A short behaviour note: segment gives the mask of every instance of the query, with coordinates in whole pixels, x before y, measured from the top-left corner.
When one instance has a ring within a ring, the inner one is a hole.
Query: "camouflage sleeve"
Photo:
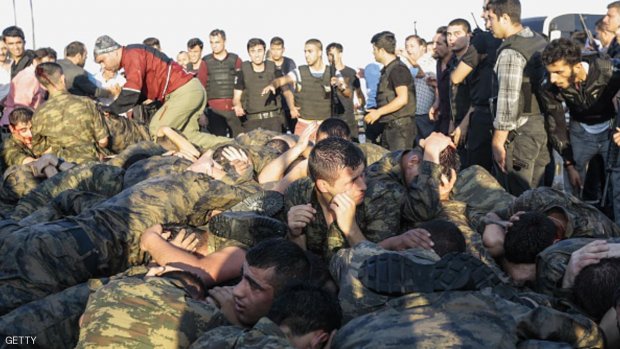
[[[82,122],[86,124],[84,130],[89,130],[92,134],[96,142],[104,138],[108,137],[109,133],[103,119],[103,115],[101,113],[97,108],[95,104],[92,100],[88,99],[84,99],[91,113],[91,117],[87,119],[83,119]]]
[[[604,339],[603,334],[596,323],[584,316],[573,314],[564,313],[547,307],[538,307],[519,317],[518,318],[517,333],[519,338],[526,341],[526,346],[519,346],[519,348],[548,348],[543,341],[560,342],[567,343],[573,348],[604,348]],[[531,342],[527,340],[536,340]]]
[[[442,210],[441,214],[442,218],[446,219],[456,225],[464,236],[466,244],[466,252],[478,258],[494,270],[497,275],[504,276],[504,274],[484,246],[482,240],[481,235],[471,227],[466,215],[466,204],[458,201],[442,201],[441,206]]]
[[[233,326],[221,326],[205,333],[199,337],[196,341],[192,343],[189,349],[231,349],[235,348],[240,336],[244,333],[244,329]]]
[[[29,157],[32,157],[32,155],[24,151],[24,148],[18,147],[16,143],[12,141],[6,140],[3,145],[1,152],[2,159],[7,168],[14,165],[22,165],[24,160]]]
[[[402,184],[391,181],[376,180],[369,183],[368,188],[365,195],[363,208],[365,211],[365,229],[364,234],[368,240],[375,242],[379,242],[389,237],[397,235],[401,233],[401,206],[405,197],[405,192]]]
[[[402,207],[402,218],[410,222],[418,222],[431,220],[440,213],[439,187],[441,172],[441,166],[424,160],[420,168],[420,173],[416,179],[409,187],[404,201]]]

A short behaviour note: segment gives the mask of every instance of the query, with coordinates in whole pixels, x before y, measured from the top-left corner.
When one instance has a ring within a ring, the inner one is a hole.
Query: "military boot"
[[[284,198],[282,194],[276,191],[268,190],[259,192],[243,200],[230,208],[230,211],[237,212],[254,212],[266,216],[273,217],[284,209]]]
[[[438,263],[425,265],[419,264],[400,254],[393,252],[388,252],[370,257],[363,262],[358,275],[360,280],[365,287],[378,293],[396,296],[416,292],[427,293],[431,292],[453,290],[478,290],[485,287],[493,287],[502,283],[492,269],[475,257],[465,253],[452,253],[445,255]]]
[[[263,240],[271,238],[284,237],[288,230],[288,226],[279,220],[253,212],[240,212],[226,211],[211,218],[207,225],[209,232],[217,236],[229,239],[234,239],[248,246],[252,246]]]

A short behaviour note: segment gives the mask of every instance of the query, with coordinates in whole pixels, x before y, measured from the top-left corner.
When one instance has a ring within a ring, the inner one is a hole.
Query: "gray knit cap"
[[[103,35],[96,39],[94,50],[94,55],[95,57],[101,54],[104,54],[116,50],[122,47],[113,39],[107,35]]]

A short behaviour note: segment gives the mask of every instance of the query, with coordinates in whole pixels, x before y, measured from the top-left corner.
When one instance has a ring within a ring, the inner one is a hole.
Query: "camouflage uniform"
[[[375,293],[364,286],[360,281],[358,277],[359,268],[368,257],[388,252],[376,244],[369,241],[363,241],[354,247],[340,250],[332,257],[329,268],[332,276],[339,286],[339,292],[338,296],[343,314],[343,322],[346,322],[356,317],[382,308],[392,297]],[[415,262],[421,264],[433,264],[441,258],[433,251],[421,249],[410,249],[403,251],[395,252],[403,255]]]
[[[77,348],[188,348],[200,334],[216,327],[229,324],[217,307],[204,301],[192,299],[181,282],[163,275],[162,277],[127,278],[111,281],[91,295],[85,310]]]
[[[148,127],[133,120],[125,117],[113,115],[103,116],[110,135],[108,147],[113,153],[119,153],[126,149],[129,146],[144,141],[150,141],[150,137]]]
[[[158,144],[148,141],[150,142],[142,142],[128,146],[127,148],[107,162],[108,165],[120,167],[126,169],[134,163],[140,160],[153,156],[157,155],[161,155],[167,151],[164,148]]]
[[[380,160],[384,156],[390,151],[382,147],[373,143],[361,143],[357,144],[364,154],[366,158],[367,165],[370,165]]]
[[[332,344],[332,348],[340,349],[353,348],[516,348],[519,341],[525,341],[523,345],[534,345],[528,340],[537,338],[540,349],[549,346],[551,341],[563,342],[581,348],[603,348],[603,337],[597,325],[585,317],[568,315],[545,307],[530,308],[513,303],[486,291],[470,292],[453,292],[419,294],[415,293],[391,300],[384,309],[356,318],[339,330]]]
[[[4,170],[11,166],[16,165],[22,165],[24,160],[29,157],[33,158],[37,158],[31,149],[22,142],[18,140],[11,136],[3,141],[0,152],[1,155],[2,165],[1,169]]]
[[[401,161],[404,151],[396,151],[390,153],[365,169],[365,179],[367,186],[364,201],[366,224],[365,236],[369,241],[379,242],[385,239],[402,233],[416,223],[433,219],[440,211],[438,190],[441,167],[428,161],[423,161],[420,167],[419,175],[409,186],[405,181]]]
[[[108,197],[100,194],[72,189],[69,189],[62,192],[51,201],[18,222],[19,225],[23,227],[45,222],[49,222],[71,216],[79,215],[82,212],[108,199]]]
[[[138,161],[132,165],[127,169],[123,179],[123,188],[128,188],[144,180],[154,177],[180,173],[187,169],[192,163],[191,161],[175,156],[154,156]]]
[[[564,237],[620,237],[620,228],[600,211],[591,205],[585,203],[573,196],[552,188],[546,187],[538,187],[540,188],[531,189],[523,193],[508,208],[496,212],[500,217],[507,219],[512,215],[520,211],[535,211],[541,213],[545,213],[552,209],[559,209],[564,212],[568,220]]]
[[[48,223],[41,223],[12,232],[10,238],[0,239],[0,255],[4,256],[0,267],[0,315],[20,305],[43,297],[95,277],[115,274],[132,265],[142,264],[145,259],[144,252],[140,250],[139,243],[142,232],[154,224],[177,223],[197,226],[205,225],[210,210],[225,210],[251,194],[251,190],[241,186],[231,186],[219,181],[213,180],[203,174],[186,171],[182,174],[153,178],[142,182],[83,212],[77,216]]]
[[[484,247],[481,236],[477,231],[473,230],[467,217],[467,204],[459,201],[449,200],[441,202],[441,213],[439,217],[447,220],[455,224],[462,233],[466,243],[466,252],[476,257],[493,269],[493,271],[505,281],[509,279],[497,264],[486,248]]]
[[[340,249],[349,246],[342,231],[335,220],[328,227],[315,190],[314,182],[309,178],[302,178],[292,183],[288,188],[284,196],[285,198],[284,220],[286,223],[286,215],[291,207],[310,203],[316,211],[315,219],[308,224],[303,230],[306,237],[306,244],[309,251],[321,257],[328,262],[334,253]],[[363,216],[364,212],[363,204],[356,207],[356,220],[360,229],[365,233],[364,220]]]
[[[0,188],[0,200],[5,203],[11,205],[15,205],[21,198],[25,196],[38,186],[42,179],[35,177],[31,166],[27,165],[19,165],[11,167],[5,171],[2,180],[2,185]]]
[[[264,146],[268,142],[274,137],[281,135],[281,133],[269,130],[258,128],[245,133],[242,133],[235,137],[235,141],[239,144],[243,146]]]
[[[471,226],[475,228],[479,233],[483,233],[484,225],[481,221],[484,216],[489,212],[496,210],[501,210],[507,208],[514,200],[514,196],[510,194],[502,187],[494,176],[481,166],[475,165],[467,168],[459,172],[456,183],[450,194],[450,199],[463,202],[467,204],[467,214]]]
[[[198,338],[190,347],[190,349],[294,349],[278,325],[267,318],[263,317],[250,329],[245,329],[233,326],[223,326],[209,331]]]
[[[538,254],[536,261],[536,291],[552,296],[565,297],[571,293],[566,290],[562,289],[562,281],[572,253],[588,244],[588,243],[601,239],[587,238],[572,238],[557,242]],[[612,238],[606,240],[611,243],[620,243],[620,238]]]
[[[51,97],[46,103],[37,109],[32,119],[33,147],[34,154],[41,154],[51,147],[51,152],[66,161],[80,163],[91,161],[98,161],[102,150],[98,145],[98,141],[108,136],[108,132],[103,121],[102,116],[93,101],[85,97],[74,96],[66,92]]]
[[[92,279],[87,282],[68,288],[62,291],[33,302],[24,305],[1,317],[0,318],[0,335],[36,336],[36,343],[39,347],[50,348],[74,348],[78,341],[79,333],[79,318],[84,312],[90,294],[102,287],[111,280],[137,275],[144,275],[149,270],[144,266],[131,267],[126,271],[109,278]]]
[[[261,146],[257,146],[253,145],[251,146],[243,147],[244,151],[247,153],[248,157],[252,162],[256,175],[260,174],[261,171],[272,161],[279,157],[281,154],[277,153],[274,149],[268,148]]]
[[[56,197],[66,190],[72,189],[99,194],[105,197],[111,197],[121,191],[124,170],[110,165],[97,163],[89,163],[77,166],[65,172],[61,172],[40,184],[37,188],[31,191],[18,202],[11,217],[18,221],[26,217],[50,202]]]

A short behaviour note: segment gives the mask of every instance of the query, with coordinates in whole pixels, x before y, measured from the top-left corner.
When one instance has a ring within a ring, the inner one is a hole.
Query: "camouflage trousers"
[[[356,317],[376,310],[384,306],[392,297],[376,293],[366,288],[358,278],[359,269],[364,260],[372,256],[388,252],[376,244],[369,241],[364,241],[352,248],[341,249],[332,257],[329,268],[332,276],[339,286],[339,292],[338,296],[343,312],[343,322],[347,322]],[[416,263],[423,264],[432,264],[441,259],[437,254],[431,251],[420,249],[411,249],[408,250],[396,252],[410,259]]]
[[[106,197],[110,197],[120,192],[122,187],[122,182],[124,170],[110,165],[97,163],[89,163],[77,166],[65,172],[61,172],[40,184],[37,188],[33,190],[20,200],[16,206],[11,218],[18,221],[26,217],[38,209],[46,205],[56,197],[66,190],[73,189],[86,192],[96,193]]]
[[[480,166],[476,165],[467,168],[459,173],[455,184],[450,196],[454,200],[467,203],[467,215],[470,221],[470,225],[482,233],[480,220],[489,212],[505,209],[513,202],[515,197],[506,191],[495,178],[487,170]]]
[[[92,279],[87,282],[76,285],[36,301],[31,302],[20,307],[1,317],[0,318],[0,336],[36,336],[36,346],[50,349],[57,348],[61,349],[72,348],[77,344],[80,330],[79,319],[84,311],[90,294],[94,292],[112,280],[124,277],[143,274],[147,273],[147,268],[143,266],[138,266],[109,278]]]
[[[130,145],[120,153],[105,163],[109,164],[107,165],[115,166],[126,169],[134,163],[140,160],[165,153],[167,151],[161,146],[153,142],[149,141],[150,142],[142,142]]]

